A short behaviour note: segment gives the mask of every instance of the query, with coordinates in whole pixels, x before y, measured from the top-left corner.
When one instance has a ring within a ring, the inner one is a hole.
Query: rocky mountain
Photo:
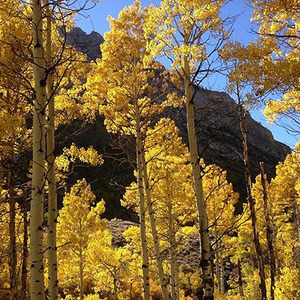
[[[215,163],[228,171],[228,180],[233,183],[235,188],[240,194],[242,199],[245,199],[244,167],[242,156],[242,137],[239,122],[238,107],[234,100],[226,93],[202,89],[198,89],[194,99],[195,109],[195,119],[197,126],[197,133],[200,156],[204,158],[205,162],[211,164]],[[258,122],[253,119],[249,113],[246,116],[247,133],[249,153],[253,178],[259,173],[259,162],[264,161],[267,174],[271,177],[275,175],[275,168],[279,161],[283,161],[286,155],[291,151],[289,147],[282,143],[274,140],[272,133]],[[185,109],[179,112],[173,111],[169,116],[175,119],[184,141],[187,143],[187,138]]]
[[[103,37],[98,33],[94,31],[93,31],[89,34],[88,34],[78,27],[75,27],[74,29],[70,31],[67,35],[67,43],[74,46],[77,50],[78,51],[86,54],[89,61],[90,60],[94,60],[97,58],[101,57],[100,46],[104,41]]]
[[[200,154],[206,163],[215,163],[228,171],[228,179],[233,183],[234,187],[241,195],[242,201],[245,197],[242,152],[242,139],[239,126],[238,110],[235,101],[226,93],[198,88],[194,100],[196,110],[195,115],[198,134],[198,142]],[[116,138],[106,132],[102,117],[99,117],[96,122],[84,130],[82,134],[75,138],[79,146],[87,146],[91,144],[101,153],[107,153],[104,164],[101,168],[80,171],[90,182],[94,182],[93,187],[97,194],[105,199],[107,204],[107,217],[118,217],[124,219],[134,220],[134,216],[122,209],[119,202],[125,187],[133,180],[132,167],[127,163],[120,163],[120,151],[114,147]],[[277,163],[284,160],[285,156],[291,151],[289,147],[279,142],[274,140],[271,132],[256,121],[248,114],[246,118],[251,165],[253,177],[259,173],[259,161],[264,161],[268,175],[273,177]],[[86,54],[89,60],[101,57],[99,45],[103,42],[103,37],[95,32],[87,34],[79,28],[75,28],[68,36],[68,42],[73,45],[80,51]],[[174,119],[179,127],[183,141],[187,144],[187,135],[185,109],[168,109],[165,115]],[[71,143],[71,133],[79,124],[74,124],[66,129],[70,138],[65,143]],[[118,156],[118,160],[112,159],[112,152]]]

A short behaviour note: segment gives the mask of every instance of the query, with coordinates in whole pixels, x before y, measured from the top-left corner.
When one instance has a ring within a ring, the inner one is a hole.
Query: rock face
[[[94,31],[93,31],[89,34],[85,33],[81,28],[76,27],[70,31],[67,35],[67,42],[69,45],[73,45],[76,49],[78,51],[86,54],[89,61],[94,60],[101,57],[100,46],[104,41],[103,37],[98,33]]]
[[[198,141],[200,156],[203,157],[205,162],[209,164],[214,163],[220,166],[228,172],[228,178],[233,184],[236,191],[240,192],[242,201],[245,199],[244,179],[242,153],[242,139],[239,125],[238,108],[235,102],[228,94],[221,92],[206,90],[198,88],[194,98],[196,124],[198,135]],[[258,174],[260,161],[264,161],[267,172],[269,176],[275,175],[275,168],[279,161],[284,160],[285,156],[290,152],[290,148],[279,142],[275,141],[270,131],[257,122],[248,113],[246,120],[248,131],[248,143],[253,177]],[[105,192],[99,192],[107,202],[105,195],[108,196],[110,204],[114,203],[112,212],[107,209],[108,216],[122,218],[118,212],[120,207],[119,199],[112,199],[109,192],[111,188],[111,182],[117,182],[117,187],[129,185],[133,177],[127,175],[132,172],[132,168],[127,164],[126,166],[112,167],[115,163],[110,158],[106,158],[103,168],[110,171],[108,175],[103,174],[99,171],[96,178],[91,175],[90,181],[97,180],[108,185],[95,186],[96,190],[105,189]],[[87,54],[88,59],[91,60],[101,56],[99,45],[103,42],[103,37],[99,34],[95,32],[87,34],[77,27],[70,34],[68,38],[69,43],[71,43],[80,51]],[[76,138],[80,146],[86,146],[88,140],[88,144],[99,145],[98,149],[95,147],[100,153],[106,152],[110,149],[111,141],[115,138],[106,132],[102,118],[99,118],[96,123],[90,129],[86,130],[82,136]],[[187,135],[185,109],[177,109],[168,109],[165,115],[175,120],[179,129],[184,142],[187,143]],[[133,220],[131,215],[124,218]],[[123,191],[121,187],[119,195],[121,196]],[[95,129],[99,135],[95,135]],[[113,168],[116,172],[110,172]]]
[[[200,264],[199,240],[199,236],[196,234],[192,234],[190,239],[184,242],[179,242],[181,250],[177,257],[178,262],[181,266],[188,267],[198,268]],[[127,242],[123,236],[123,233],[130,227],[134,226],[138,226],[138,223],[131,222],[129,221],[113,220],[108,222],[108,227],[112,235],[112,242],[113,246],[117,248],[125,246]],[[164,257],[168,255],[168,251],[163,252]]]
[[[195,119],[200,157],[203,157],[205,162],[209,164],[216,164],[220,166],[228,172],[228,180],[233,183],[234,187],[240,194],[243,201],[245,198],[245,191],[244,168],[242,156],[243,151],[242,146],[242,137],[240,129],[239,120],[238,107],[234,100],[226,93],[201,89],[198,89],[194,99],[195,109]],[[272,133],[258,122],[253,119],[250,114],[246,115],[247,134],[249,153],[253,178],[259,173],[259,162],[264,161],[267,174],[271,177],[275,175],[275,168],[279,161],[283,161],[288,153],[292,150],[284,144],[274,140]],[[169,114],[171,118],[175,119],[185,143],[188,143],[187,139],[186,118],[184,108],[180,111],[171,110]]]

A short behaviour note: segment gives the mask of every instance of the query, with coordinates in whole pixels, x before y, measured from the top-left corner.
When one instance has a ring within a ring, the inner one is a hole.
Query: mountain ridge
[[[195,119],[198,136],[199,155],[204,158],[205,163],[211,164],[215,163],[227,171],[228,175],[228,180],[233,183],[234,189],[240,193],[242,201],[241,200],[239,210],[241,209],[241,203],[245,201],[246,195],[243,169],[242,148],[242,138],[239,126],[239,119],[237,105],[233,99],[225,92],[206,90],[199,87],[196,92],[194,101],[195,105]],[[246,120],[248,135],[249,154],[251,162],[252,180],[259,172],[259,162],[264,160],[267,174],[271,177],[275,175],[276,166],[279,161],[283,161],[287,154],[291,152],[290,148],[284,144],[275,140],[270,130],[264,127],[247,113]],[[67,39],[68,43],[73,45],[77,50],[86,54],[89,61],[101,58],[100,44],[105,40],[99,33],[93,32],[86,34],[81,28],[74,28],[68,35]],[[173,118],[179,128],[180,134],[186,144],[188,144],[187,135],[185,109],[170,108],[166,111],[163,116]],[[106,132],[103,122],[103,118],[98,118],[94,129],[101,131],[102,136],[105,135],[103,139],[107,145],[103,145],[98,149],[96,148],[100,153],[109,146],[110,140],[116,138]],[[132,172],[132,168],[128,164],[123,171],[126,176],[121,178],[122,185],[126,186],[130,184],[129,180],[133,180],[133,176],[128,176],[128,171]],[[95,138],[95,134],[86,132],[86,137],[89,136],[88,141],[94,143],[99,143]],[[105,161],[108,165],[106,168],[110,169],[109,164],[115,164],[111,161]],[[84,136],[80,139],[84,145],[86,142]],[[121,217],[117,214],[111,213],[112,217]],[[114,209],[121,209],[118,203]],[[113,202],[119,202],[119,199],[114,199]],[[111,175],[119,177],[119,174]]]

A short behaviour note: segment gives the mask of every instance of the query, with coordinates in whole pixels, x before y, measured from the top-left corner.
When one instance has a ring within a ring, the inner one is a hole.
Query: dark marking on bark
[[[201,259],[200,264],[201,267],[204,268],[209,266],[209,261],[205,259]]]
[[[47,86],[46,85],[46,80],[44,79],[43,78],[40,82],[40,86],[43,87]]]
[[[213,283],[213,281],[210,277],[209,279],[205,279],[204,282],[204,284],[212,285]]]

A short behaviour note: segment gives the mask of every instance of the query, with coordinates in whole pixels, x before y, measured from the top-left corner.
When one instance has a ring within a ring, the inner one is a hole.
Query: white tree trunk
[[[47,83],[48,118],[47,123],[47,162],[48,200],[48,279],[49,279],[48,283],[49,299],[54,300],[58,299],[57,261],[56,233],[57,217],[57,193],[56,189],[55,166],[55,112],[53,84],[53,73],[52,71],[48,74]],[[46,62],[48,71],[52,66],[52,19],[50,5],[48,0],[45,0],[47,24],[46,29]]]
[[[259,275],[260,281],[259,285],[260,293],[260,300],[267,300],[267,294],[265,278],[264,265],[263,256],[261,247],[260,243],[259,234],[257,226],[257,219],[255,206],[255,202],[251,192],[252,185],[251,181],[250,162],[247,139],[246,116],[246,112],[238,95],[239,101],[238,105],[239,109],[240,125],[243,143],[243,155],[245,170],[245,178],[247,194],[247,199],[249,204],[252,230],[253,241],[255,248],[256,257],[258,264]]]
[[[33,61],[35,92],[33,118],[33,150],[32,173],[32,194],[30,214],[30,290],[31,300],[44,300],[44,277],[43,254],[43,217],[44,195],[44,188],[46,179],[45,166],[45,120],[46,96],[45,63],[43,49],[43,28],[42,9],[40,0],[32,0],[33,20]]]
[[[12,160],[13,162],[13,157],[10,158],[11,162],[8,173],[9,191],[9,234],[10,238],[9,249],[9,262],[10,284],[10,300],[17,300],[17,259],[16,236],[15,225],[16,211],[16,206],[14,184],[14,178],[13,167]]]
[[[139,199],[139,204],[140,216],[139,214],[140,222],[140,235],[142,250],[142,265],[143,287],[143,296],[144,300],[150,300],[150,294],[149,271],[149,255],[147,246],[146,229],[146,217],[145,219],[146,214],[145,199],[143,181],[143,166],[141,157],[142,149],[142,141],[140,123],[140,118],[137,104],[137,100],[135,104],[136,116],[136,122],[137,126],[136,131],[136,148],[137,166],[137,170],[138,176],[137,180]]]
[[[169,234],[170,257],[170,281],[171,299],[174,300],[179,300],[179,295],[178,276],[178,265],[177,258],[175,234],[174,225],[174,220],[172,212],[172,204],[168,203],[169,222],[168,226]]]
[[[79,299],[82,300],[84,299],[84,280],[83,275],[84,269],[83,254],[83,250],[81,245],[80,244],[79,255],[79,273],[80,285],[79,287],[80,291],[80,295]]]
[[[266,186],[265,172],[264,167],[264,163],[260,162],[261,177],[261,181],[263,193],[264,213],[266,230],[266,234],[268,250],[269,257],[270,271],[270,300],[274,300],[275,298],[275,294],[276,272],[276,262],[275,258],[274,241],[273,242],[274,236],[273,225],[270,218],[270,213],[271,209],[269,208],[267,191]]]
[[[203,277],[204,299],[209,300],[213,299],[213,284],[211,260],[211,255],[208,231],[208,222],[206,210],[201,173],[200,164],[200,158],[198,152],[197,137],[196,135],[195,124],[193,96],[193,87],[190,79],[191,75],[190,71],[190,67],[186,57],[184,59],[184,83],[186,102],[187,125],[188,133],[189,149],[191,157],[192,172],[194,181],[195,194],[197,211],[198,215],[199,231],[200,244],[201,264],[200,262]]]
[[[28,208],[27,195],[28,197],[27,191],[27,187],[25,187],[24,190],[23,214],[23,235],[22,256],[22,261],[21,282],[21,288],[22,286],[21,295],[22,299],[27,299],[27,272],[28,252],[28,220],[27,216]]]
[[[153,237],[154,249],[154,253],[156,261],[159,278],[162,294],[162,296],[163,300],[167,300],[171,298],[170,297],[168,290],[167,283],[163,268],[163,260],[161,255],[159,238],[157,230],[155,217],[152,204],[151,194],[149,186],[147,167],[145,159],[145,152],[143,148],[141,154],[142,159],[143,171],[143,179],[146,197],[146,201],[147,203],[150,222],[152,237]]]

